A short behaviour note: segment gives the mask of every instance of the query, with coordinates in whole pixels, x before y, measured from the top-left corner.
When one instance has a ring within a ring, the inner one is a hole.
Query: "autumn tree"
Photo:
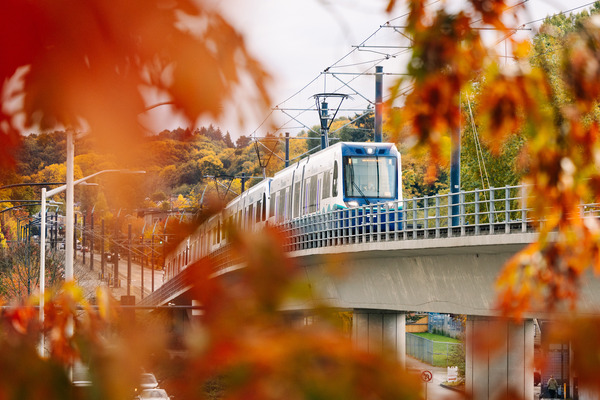
[[[39,246],[30,241],[14,244],[4,251],[0,252],[0,297],[3,301],[15,303],[25,300],[38,290],[40,275]],[[46,282],[49,287],[56,287],[62,280],[62,271],[64,268],[64,262],[61,258],[61,254],[51,251],[47,251],[46,256]]]

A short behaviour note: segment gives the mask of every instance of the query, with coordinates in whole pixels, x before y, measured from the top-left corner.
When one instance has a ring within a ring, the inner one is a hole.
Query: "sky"
[[[382,65],[384,70],[384,87],[386,88],[404,73],[408,52],[408,41],[393,27],[402,25],[405,11],[400,4],[389,16],[385,11],[386,0],[207,0],[212,6],[221,10],[225,16],[242,34],[251,53],[260,60],[274,78],[270,89],[273,111],[258,115],[247,113],[248,106],[240,102],[226,105],[223,119],[216,121],[204,119],[195,122],[197,127],[212,123],[224,132],[229,132],[234,140],[241,135],[261,137],[269,133],[289,132],[293,136],[319,123],[314,95],[321,93],[337,92],[349,96],[342,101],[338,115],[355,116],[371,105],[375,96],[374,65]],[[582,11],[578,7],[592,4],[589,0],[527,0],[517,25],[543,19],[548,15],[569,10]],[[187,123],[167,110],[158,110],[144,122],[155,131],[185,127]],[[519,31],[520,35],[533,35],[542,21],[526,25],[531,31]],[[337,108],[341,97],[326,98],[330,110]],[[449,7],[461,6],[459,1],[453,1]],[[329,74],[322,73],[329,67]]]

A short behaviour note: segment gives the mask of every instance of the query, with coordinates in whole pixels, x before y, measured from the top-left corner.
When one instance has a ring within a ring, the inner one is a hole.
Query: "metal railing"
[[[531,220],[528,220],[526,202],[526,186],[509,186],[501,188],[492,188],[483,190],[465,191],[458,194],[458,203],[453,203],[453,193],[409,199],[387,203],[340,210],[300,217],[282,225],[283,230],[290,236],[286,251],[294,251],[322,247],[370,242],[407,240],[525,232],[532,231]],[[458,213],[452,214],[452,207],[457,205]]]

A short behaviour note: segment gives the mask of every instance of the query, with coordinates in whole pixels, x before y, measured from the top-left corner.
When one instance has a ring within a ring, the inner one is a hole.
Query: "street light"
[[[41,196],[40,231],[40,323],[43,324],[44,318],[45,271],[45,252],[46,230],[46,199],[57,194],[67,190],[66,230],[65,245],[65,280],[69,281],[73,280],[73,227],[73,216],[72,187],[85,182],[93,177],[110,172],[115,172],[133,174],[141,174],[147,171],[135,171],[112,169],[100,171],[86,177],[73,181],[67,175],[67,184],[48,191],[43,186]],[[42,335],[40,346],[40,354],[43,354],[44,339]]]

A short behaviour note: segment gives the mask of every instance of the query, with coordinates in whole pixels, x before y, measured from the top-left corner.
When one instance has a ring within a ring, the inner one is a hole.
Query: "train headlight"
[[[366,153],[369,155],[371,155],[375,154],[375,148],[373,147],[365,147]]]
[[[350,201],[346,203],[348,207],[358,207],[358,205],[359,205],[357,201]]]

